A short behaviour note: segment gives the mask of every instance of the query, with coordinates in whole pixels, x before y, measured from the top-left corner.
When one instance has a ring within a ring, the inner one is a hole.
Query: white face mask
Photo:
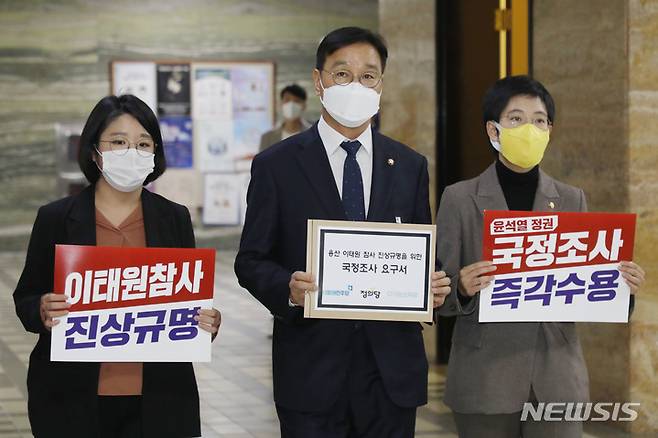
[[[293,101],[288,101],[282,105],[282,115],[285,120],[293,120],[297,119],[301,116],[303,111],[303,107],[300,103]]]
[[[122,192],[131,192],[142,186],[144,181],[154,171],[154,154],[152,153],[147,156],[140,155],[134,148],[130,148],[123,155],[118,155],[110,151],[100,153],[102,157],[103,167],[99,167],[106,182],[115,189]]]
[[[325,109],[337,122],[346,127],[353,128],[360,126],[366,122],[379,111],[379,104],[381,95],[371,88],[367,88],[357,82],[353,82],[347,85],[336,85],[326,88],[322,85],[322,81],[319,82],[325,94],[320,99]]]

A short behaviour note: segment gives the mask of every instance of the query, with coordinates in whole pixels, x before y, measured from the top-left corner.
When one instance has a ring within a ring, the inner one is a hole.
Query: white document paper
[[[316,276],[318,291],[308,295],[304,316],[319,318],[369,319],[411,321],[431,321],[433,309],[430,280],[434,267],[434,227],[430,225],[398,224],[359,222],[321,221],[310,221],[308,238],[310,255],[307,268]]]

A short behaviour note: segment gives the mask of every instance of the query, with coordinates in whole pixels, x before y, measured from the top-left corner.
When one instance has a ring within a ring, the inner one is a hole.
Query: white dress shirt
[[[345,137],[326,123],[326,122],[321,116],[318,123],[318,132],[326,151],[338,191],[342,200],[342,194],[344,163],[348,153],[339,145],[346,141],[355,141]],[[356,140],[360,142],[361,146],[357,153],[356,158],[360,168],[363,182],[365,215],[367,216],[369,207],[372,178],[373,156],[372,129],[369,125],[365,130]]]
[[[326,122],[321,116],[318,123],[318,132],[327,154],[336,185],[342,200],[342,192],[344,163],[348,153],[339,145],[346,141],[353,141],[345,137],[330,126]],[[362,134],[357,139],[361,144],[356,156],[357,161],[361,170],[364,193],[364,206],[366,217],[368,212],[370,199],[370,193],[372,181],[373,154],[372,133],[372,129],[369,125]],[[288,304],[291,307],[298,307],[298,305],[292,302],[289,297]]]

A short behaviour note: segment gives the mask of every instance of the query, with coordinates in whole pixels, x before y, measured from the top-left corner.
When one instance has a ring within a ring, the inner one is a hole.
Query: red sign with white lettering
[[[549,213],[509,211],[484,211],[483,260],[493,261],[497,266],[496,275],[518,272],[526,272],[578,266],[588,266],[632,260],[635,232],[636,215],[619,213],[589,213],[561,212]]]
[[[480,291],[479,322],[561,321],[627,322],[630,297],[630,288],[620,271],[620,261],[632,261],[636,218],[635,214],[554,212],[484,211],[483,260],[491,261],[496,266],[491,283]]]
[[[214,290],[215,249],[174,248],[141,248],[56,245],[54,292],[69,295],[71,304],[70,312],[117,308],[122,307],[212,299]]]

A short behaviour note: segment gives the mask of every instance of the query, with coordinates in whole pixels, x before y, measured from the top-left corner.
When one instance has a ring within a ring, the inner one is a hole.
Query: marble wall
[[[630,337],[630,400],[642,402],[640,421],[633,424],[632,430],[639,432],[658,432],[658,259],[655,249],[658,245],[658,0],[631,0],[628,4],[628,110],[628,138],[629,200],[630,210],[638,214],[636,245],[636,258],[647,271],[647,286],[638,297],[637,310],[633,316]]]
[[[533,4],[533,72],[535,77],[546,85],[556,102],[557,113],[550,145],[542,165],[547,172],[562,181],[583,188],[591,211],[628,211],[628,196],[627,119],[626,121],[627,71],[624,60],[626,47],[625,8],[623,2],[548,0],[535,0]],[[628,400],[629,353],[628,346],[629,326],[606,324],[581,324],[579,329],[590,376],[592,399],[597,400]]]
[[[54,123],[84,120],[95,103],[109,92],[109,60],[116,59],[269,60],[277,62],[277,91],[290,82],[297,82],[311,91],[311,71],[314,67],[315,51],[320,40],[329,30],[349,24],[378,29],[378,4],[376,0],[351,1],[347,0],[169,0],[74,0],[44,1],[3,0],[0,4],[0,185],[0,227],[32,223],[38,206],[55,198]],[[319,115],[319,101],[309,92],[309,116]]]
[[[436,51],[434,18],[435,14],[435,2],[426,0],[379,0],[379,28],[388,45],[389,57],[384,75],[384,89],[382,93],[381,110],[382,133],[412,147],[427,157],[430,177],[430,202],[434,213],[436,208],[435,201],[436,185],[435,181],[436,163]],[[423,333],[428,359],[433,363],[436,356],[436,330],[425,329]]]
[[[384,77],[384,90],[382,95],[381,108],[382,133],[410,146],[427,157],[430,177],[430,202],[435,212],[436,103],[435,18],[435,2],[427,0],[379,0],[379,18],[380,32],[388,42],[389,56]],[[428,359],[433,363],[436,355],[436,330],[426,328],[423,332]]]
[[[412,147],[427,157],[429,165],[430,183],[430,200],[434,211],[435,201],[436,111],[436,78],[435,43],[435,2],[426,0],[379,0],[379,9],[380,31],[389,44],[389,58],[384,78],[384,90],[382,96],[381,112],[383,133]]]
[[[608,401],[629,401],[641,403],[639,417],[636,422],[616,425],[639,433],[658,432],[658,379],[655,371],[658,360],[658,259],[655,252],[658,228],[658,90],[658,0],[633,0],[629,2],[597,0],[570,1],[564,0],[533,0],[533,74],[547,86],[556,100],[557,115],[554,133],[544,164],[545,169],[559,179],[585,189],[591,211],[624,211],[638,213],[635,260],[647,270],[648,281],[637,298],[636,310],[629,325],[597,324],[581,324],[579,329],[590,374],[592,399]]]

